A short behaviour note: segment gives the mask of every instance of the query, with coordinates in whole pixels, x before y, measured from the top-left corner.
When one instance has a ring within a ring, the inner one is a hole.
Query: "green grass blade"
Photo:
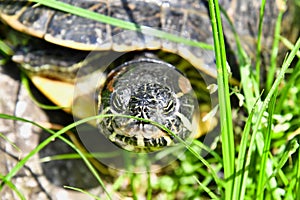
[[[51,156],[44,157],[40,159],[39,158],[39,162],[48,162],[56,160],[62,160],[77,159],[81,159],[81,156],[75,153],[73,154],[63,154]],[[110,158],[114,157],[119,156],[119,153],[110,153],[104,152],[106,153],[85,153],[83,154],[87,157],[85,158]]]
[[[204,158],[203,158],[192,148],[184,141],[164,126],[156,122],[149,120],[137,117],[129,116],[126,115],[106,114],[95,116],[88,117],[80,120],[69,125],[56,132],[46,129],[33,121],[4,114],[0,114],[0,118],[20,121],[30,123],[52,134],[52,135],[45,140],[41,143],[20,161],[17,164],[5,177],[3,181],[8,182],[25,164],[31,157],[37,153],[48,144],[56,138],[58,138],[62,140],[76,151],[82,158],[90,170],[97,179],[106,192],[104,185],[101,179],[98,175],[94,167],[90,163],[84,154],[80,150],[75,147],[75,145],[61,136],[62,134],[79,125],[87,122],[93,120],[100,119],[106,117],[117,117],[115,116],[130,118],[150,123],[158,127],[167,133],[172,135],[183,144],[185,145],[185,147],[209,169],[211,174],[214,178],[219,188],[222,184],[214,170]],[[110,198],[109,194],[107,193],[108,197]]]
[[[64,186],[64,188],[76,191],[87,195],[93,198],[93,199],[100,200],[102,199],[98,197],[97,196],[92,194],[89,192],[82,189],[70,186]]]
[[[299,146],[300,146],[297,140],[295,139],[296,140],[292,140],[290,144],[282,156],[278,164],[277,163],[276,169],[273,176],[275,176],[278,171],[282,168],[283,168],[286,163],[293,153],[294,154],[298,149],[299,151]]]
[[[280,96],[278,101],[277,102],[275,113],[279,114],[281,110],[282,110],[284,102],[287,98],[288,92],[293,86],[298,78],[299,78],[300,74],[300,61],[299,59],[291,74],[287,82],[281,90],[280,92]]]
[[[261,58],[261,47],[262,31],[264,15],[265,7],[266,0],[262,0],[261,2],[260,11],[259,19],[258,34],[257,38],[256,55],[256,82],[258,85],[259,87],[260,83],[260,76]]]
[[[294,190],[295,193],[293,194],[296,194],[296,198],[294,199],[299,200],[300,200],[300,150],[299,147],[297,152],[298,154],[297,164],[296,162],[297,169],[296,180],[296,186]]]
[[[279,177],[285,186],[286,186],[290,185],[290,181],[284,173],[283,169],[282,169],[287,162],[291,155],[295,153],[298,150],[299,146],[298,142],[296,140],[292,140],[288,146],[284,148],[286,148],[284,152],[280,157],[280,158],[279,162],[275,160],[275,159],[271,153],[272,152],[269,152],[269,156],[275,168],[275,170],[273,170],[271,175],[269,175],[268,180],[269,181],[273,178],[277,176]]]
[[[213,32],[214,42],[214,48],[216,56],[216,61],[218,76],[217,75],[218,88],[218,92],[220,108],[220,117],[222,143],[223,161],[224,173],[224,177],[226,181],[225,188],[225,199],[230,200],[232,199],[232,193],[234,178],[234,160],[235,156],[233,131],[232,120],[231,107],[229,93],[228,77],[226,57],[225,47],[219,7],[217,0],[209,0],[209,8]]]
[[[211,174],[218,186],[219,187],[222,185],[220,179],[216,173],[215,172],[213,167],[196,151],[192,148],[190,144],[189,144],[185,141],[175,134],[169,129],[165,126],[161,124],[154,121],[138,117],[125,115],[119,114],[101,114],[103,115],[89,117],[79,121],[77,122],[83,123],[81,122],[92,120],[99,118],[110,117],[115,117],[117,116],[126,118],[130,118],[138,120],[152,124],[157,127],[169,134],[171,135],[182,144],[183,144],[186,149],[190,152],[199,160],[209,169]]]
[[[181,37],[162,31],[149,27],[141,25],[111,17],[101,14],[93,12],[89,10],[74,6],[73,6],[69,4],[54,0],[31,0],[29,1],[33,2],[59,10],[65,12],[80,16],[86,18],[94,20],[112,25],[125,29],[142,32],[142,33],[154,36],[176,42],[192,46],[199,47],[205,49],[211,50],[214,48],[210,45],[205,43],[197,42],[199,41],[194,41]]]
[[[256,199],[264,200],[264,194],[265,182],[267,174],[266,171],[267,167],[267,163],[268,157],[270,150],[271,139],[273,120],[273,114],[274,112],[277,95],[277,90],[276,90],[275,94],[272,96],[269,107],[268,112],[269,113],[268,118],[268,125],[266,133],[264,135],[264,145],[263,152],[261,160],[259,173],[258,178],[257,191],[256,195]]]
[[[246,168],[245,163],[247,147],[249,140],[249,136],[252,124],[252,120],[255,112],[255,108],[260,97],[253,106],[252,111],[250,112],[245,125],[242,135],[242,137],[240,145],[240,149],[237,160],[236,173],[236,179],[234,183],[233,196],[233,200],[244,199],[245,197],[245,192],[247,181],[246,183],[245,174],[247,169]]]
[[[245,66],[250,65],[250,60],[247,54],[242,47],[240,39],[238,34],[235,28],[233,23],[227,13],[224,9],[224,8],[220,6],[220,10],[224,16],[226,20],[229,24],[229,26],[230,28],[233,33],[234,38],[237,48],[237,59],[240,67],[241,66]]]
[[[21,153],[22,151],[19,147],[10,140],[9,141],[9,137],[8,139],[4,134],[0,133],[0,138],[2,138],[7,142],[14,148]]]
[[[225,10],[221,7],[220,7],[223,14],[225,18],[229,24],[231,29],[233,33],[237,48],[237,58],[240,70],[241,78],[241,83],[243,90],[243,95],[245,96],[246,108],[248,111],[248,113],[250,113],[253,106],[257,100],[258,95],[260,97],[259,92],[260,94],[258,85],[255,80],[252,68],[251,67],[251,60],[247,54],[242,47],[240,39],[238,34],[235,28],[233,23]],[[253,88],[253,90],[249,90],[248,88]]]
[[[47,145],[56,138],[58,138],[65,142],[67,144],[72,148],[80,155],[87,166],[99,183],[103,188],[110,199],[111,199],[110,195],[106,190],[104,185],[96,170],[85,156],[75,145],[68,140],[61,136],[64,133],[75,127],[80,124],[85,123],[90,120],[92,120],[96,118],[97,117],[84,119],[77,122],[69,125],[65,127],[59,131],[55,132],[51,130],[47,129],[35,122],[22,118],[5,114],[0,114],[0,118],[11,120],[14,120],[32,124],[51,134],[53,134],[41,143],[29,153],[14,166],[11,170],[3,179],[5,183],[9,182],[26,163],[28,160],[36,154]]]
[[[291,50],[295,47],[294,46],[287,38],[280,36],[280,41],[290,50]],[[300,50],[298,50],[296,54],[299,59],[300,57]]]
[[[280,9],[278,15],[276,22],[274,34],[273,44],[270,61],[270,67],[267,74],[266,87],[266,91],[269,91],[274,80],[276,69],[278,52],[279,48],[280,35],[282,18],[283,14],[285,10],[284,9]],[[282,1],[282,3],[286,3],[286,1]]]
[[[218,161],[221,163],[222,161],[222,159],[219,154],[214,151],[210,150],[212,149],[201,142],[202,141],[197,140],[193,140],[193,144],[200,148],[202,151],[202,149],[209,153],[211,155]]]
[[[38,102],[32,93],[31,90],[27,76],[26,77],[25,72],[21,72],[21,81],[23,85],[27,91],[32,101],[39,107],[46,110],[60,110],[65,108],[67,107],[54,106],[42,104],[43,103]]]
[[[0,53],[5,56],[9,56],[13,55],[13,51],[12,50],[7,44],[0,39]]]
[[[11,182],[13,181],[6,181],[5,183],[8,187],[14,191],[19,198],[21,200],[26,200],[25,196],[24,196],[20,190]],[[0,176],[0,180],[2,180],[6,177],[1,174]],[[1,184],[0,188],[4,187],[3,186],[3,182],[1,182]]]
[[[271,182],[271,180],[275,177],[280,177],[277,179],[281,179],[281,180],[286,188],[285,187],[286,192],[285,199],[290,199],[286,197],[294,197],[296,193],[294,193],[296,188],[296,181],[292,174],[292,178],[288,178],[286,174],[283,171],[283,169],[289,159],[291,159],[291,156],[298,151],[299,151],[299,144],[297,140],[298,139],[293,139],[287,146],[278,163],[273,158],[271,153],[269,153],[270,157],[272,160],[275,167],[275,169],[272,174],[268,177],[268,182],[272,183]],[[271,198],[275,199],[279,199],[280,198],[278,193],[275,193],[276,189],[275,186],[274,188],[270,188],[270,192],[271,190],[273,197]]]
[[[147,170],[147,192],[146,199],[148,200],[152,200],[153,199],[152,194],[153,190],[152,192],[151,181],[151,175],[150,170]]]
[[[131,190],[132,192],[133,200],[138,200],[138,198],[136,188],[134,184],[135,184],[135,180],[137,175],[135,173],[131,173],[129,174],[130,184]]]
[[[179,137],[175,134],[170,131],[169,129],[162,125],[156,122],[154,122],[152,121],[134,117],[134,119],[136,119],[151,123],[165,131],[169,134],[176,138],[180,143],[184,145],[186,149],[190,152],[207,167],[210,171],[211,175],[214,179],[214,180],[217,184],[218,187],[221,187],[222,185],[221,181],[218,179],[220,179],[217,175],[214,169],[205,159],[186,142]]]
[[[210,199],[215,199],[216,200],[220,198],[214,194],[211,190],[202,183],[195,177],[194,177],[196,181],[199,185],[210,197]]]
[[[13,55],[13,51],[4,41],[0,39],[0,65],[5,65],[7,62],[9,58],[9,57]]]
[[[257,118],[255,126],[254,124],[253,133],[250,142],[246,160],[246,167],[249,167],[250,165],[251,156],[254,148],[256,136],[258,132],[259,127],[260,127],[263,115],[266,109],[267,108],[272,97],[278,88],[279,85],[284,77],[285,74],[287,70],[291,64],[297,52],[300,47],[300,39],[299,37],[294,47],[283,64],[278,76],[275,80],[273,85],[272,86],[263,103],[260,109]],[[247,170],[244,176],[245,180],[247,180],[248,176],[248,172]]]
[[[183,144],[188,151],[192,153],[193,157],[194,156],[204,164],[210,171],[211,175],[214,179],[214,180],[217,184],[218,188],[219,187],[223,186],[222,181],[218,180],[220,179],[216,173],[214,169],[206,160],[185,141],[175,134],[165,126],[158,123],[157,122],[142,118],[132,116],[111,114],[104,114],[106,115],[102,115],[102,117],[107,117],[118,116],[123,117],[130,118],[143,121],[149,123],[150,123],[158,127],[164,131],[171,135],[182,144]]]

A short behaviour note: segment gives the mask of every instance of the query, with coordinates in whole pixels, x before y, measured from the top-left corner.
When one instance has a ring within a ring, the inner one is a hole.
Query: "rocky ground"
[[[98,185],[81,161],[82,160],[64,161],[58,161],[40,164],[39,159],[42,157],[58,154],[72,152],[63,142],[56,140],[27,162],[25,166],[12,179],[16,187],[22,192],[26,199],[53,199],[90,199],[87,195],[69,190],[64,189],[61,185],[66,185],[89,189]],[[66,121],[61,119],[68,119],[64,113],[57,114],[57,111],[48,111],[46,112],[34,104],[27,91],[20,82],[20,73],[17,67],[10,63],[5,66],[0,66],[0,113],[16,116],[31,120],[40,123],[52,122],[51,123]],[[42,130],[30,124],[13,120],[0,119],[0,133],[4,135],[8,139],[0,138],[0,171],[1,175],[6,175],[18,162],[22,158],[35,148],[40,142],[48,136],[47,134],[42,132]],[[0,193],[1,199],[4,200],[18,199],[15,193],[8,187],[4,186]],[[39,100],[44,101],[43,97],[33,88],[32,92],[38,94]],[[101,191],[98,189],[94,189],[93,193],[96,194]],[[19,149],[15,148],[11,143],[15,144]]]

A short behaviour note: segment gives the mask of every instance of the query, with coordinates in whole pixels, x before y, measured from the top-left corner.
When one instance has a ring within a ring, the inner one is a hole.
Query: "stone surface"
[[[41,154],[36,154],[25,165],[12,179],[12,181],[26,199],[36,199],[43,200],[49,199],[53,200],[58,199],[89,199],[90,197],[81,193],[69,190],[63,189],[61,185],[67,185],[76,187],[76,180],[78,183],[78,178],[68,179],[65,177],[75,177],[81,169],[80,179],[85,179],[84,173],[89,173],[80,160],[75,160],[78,171],[74,170],[76,174],[72,171],[74,163],[67,161],[60,161],[59,164],[54,162],[50,164],[46,164],[41,165],[39,161]],[[0,113],[20,117],[40,123],[48,122],[50,118],[59,121],[59,118],[45,112],[33,103],[26,90],[20,83],[19,77],[20,73],[15,65],[10,63],[6,66],[0,66]],[[8,139],[0,138],[0,172],[2,176],[9,173],[19,160],[23,158],[38,145],[41,141],[47,137],[40,129],[28,123],[5,119],[0,118],[0,132]],[[57,139],[49,148],[45,148],[42,152],[43,156],[60,154],[55,150],[63,148],[65,154],[71,151],[66,145]],[[1,199],[6,200],[19,199],[15,192],[14,193],[6,184],[0,192]],[[100,189],[93,189],[93,194],[99,194]],[[52,176],[52,179],[45,175],[45,171]],[[54,145],[57,141],[60,146]],[[82,184],[77,187],[85,187]],[[16,149],[12,144],[17,145]],[[91,185],[95,187],[95,182]],[[89,180],[82,183],[90,182]],[[52,175],[56,173],[56,176]]]

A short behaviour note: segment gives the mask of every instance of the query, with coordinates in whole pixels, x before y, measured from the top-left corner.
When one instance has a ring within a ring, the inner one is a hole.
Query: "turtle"
[[[192,124],[193,118],[197,110],[197,104],[190,81],[178,71],[170,64],[151,59],[140,59],[131,62],[127,62],[119,67],[108,75],[105,86],[99,96],[99,107],[102,112],[112,114],[121,114],[138,117],[144,119],[153,121],[162,124],[182,139],[186,139],[197,127]],[[170,146],[176,139],[173,135],[169,135],[166,131],[148,122],[116,116],[113,118],[104,118],[99,125],[100,129],[112,141],[127,150],[132,151],[154,151],[166,146]]]
[[[194,103],[195,99],[190,93],[191,83],[174,67],[161,60],[157,55],[162,51],[170,53],[188,61],[195,69],[211,77],[216,77],[217,73],[215,65],[214,52],[196,47],[164,40],[157,36],[149,35],[144,32],[126,31],[116,26],[103,23],[67,13],[27,1],[18,1],[2,0],[0,6],[0,19],[18,31],[42,39],[37,42],[29,42],[27,50],[22,49],[21,53],[17,54],[13,57],[29,75],[34,84],[43,92],[57,94],[57,88],[66,88],[62,95],[48,95],[53,102],[69,108],[73,100],[74,78],[83,65],[80,61],[88,55],[89,51],[114,52],[134,52],[131,60],[125,62],[117,67],[109,65],[104,85],[100,86],[98,99],[99,101],[98,112],[117,114],[133,114],[133,117],[146,117],[146,119],[156,119],[160,115],[158,121],[171,130],[182,139],[186,139],[191,135],[196,108]],[[115,0],[105,1],[93,0],[89,1],[73,0],[60,0],[72,5],[126,21],[132,22],[137,28],[144,26],[157,29],[196,41],[212,45],[213,41],[207,5],[206,1],[202,0],[196,1],[192,0],[182,1],[177,0],[167,1]],[[176,137],[169,135],[160,128],[155,128],[148,122],[120,117],[108,118],[98,122],[99,129],[113,142],[119,146],[128,150],[156,150],[176,142]],[[240,14],[246,9],[239,9],[259,5],[258,1],[245,1],[241,2],[224,0],[220,2],[226,9],[234,7],[240,11],[235,14],[245,20],[251,20]],[[270,14],[267,19],[273,23],[276,15],[274,3],[270,3]],[[170,78],[165,71],[171,70],[176,76]],[[55,66],[59,59],[61,66]],[[142,67],[146,62],[150,67]],[[105,52],[101,58],[107,58]],[[135,83],[133,89],[129,84]],[[210,77],[204,80],[210,82]],[[124,90],[123,85],[129,85]],[[163,69],[156,65],[163,65]],[[44,53],[47,48],[48,55]],[[240,2],[243,6],[237,6]],[[149,76],[141,78],[145,74]]]
[[[40,5],[35,5],[26,1],[16,2],[2,1],[0,8],[1,12],[0,16],[3,21],[19,31],[43,39],[43,41],[30,38],[27,48],[22,47],[15,53],[13,60],[20,63],[35,84],[38,88],[45,87],[42,91],[49,93],[48,83],[41,83],[40,80],[48,79],[61,85],[54,87],[56,91],[64,85],[68,86],[62,99],[71,99],[64,103],[54,100],[56,104],[63,106],[70,105],[73,97],[71,88],[74,84],[74,78],[78,78],[78,73],[82,68],[80,61],[84,59],[90,51],[123,52],[133,51],[134,53],[126,53],[127,58],[134,54],[131,59],[118,67],[109,67],[104,87],[100,86],[98,113],[131,115],[160,123],[175,133],[175,137],[163,130],[148,122],[120,117],[105,118],[98,123],[99,130],[113,142],[122,148],[132,151],[154,151],[178,142],[176,136],[184,140],[190,137],[197,129],[195,122],[197,107],[197,101],[190,82],[176,67],[163,61],[156,56],[161,49],[174,54],[178,54],[199,66],[198,68],[211,76],[216,76],[213,56],[207,55],[205,62],[202,56],[205,52],[196,50],[196,48],[174,43],[141,33],[126,31],[122,34],[123,29],[65,13]],[[88,9],[142,25],[182,34],[190,34],[189,37],[200,41],[199,37],[204,38],[203,42],[212,43],[211,33],[197,29],[198,23],[209,25],[209,20],[205,4],[191,2],[200,13],[189,12],[185,14],[189,9],[190,5],[178,2],[168,2],[164,3],[140,1],[117,1],[108,2],[94,1],[64,1],[79,7]],[[184,29],[195,30],[190,33],[185,33]],[[213,51],[206,53],[212,55]]]

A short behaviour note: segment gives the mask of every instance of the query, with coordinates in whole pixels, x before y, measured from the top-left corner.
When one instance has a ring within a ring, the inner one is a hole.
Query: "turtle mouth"
[[[140,152],[151,152],[159,150],[165,147],[170,146],[176,143],[174,137],[163,130],[159,127],[151,123],[140,120],[118,116],[109,118],[103,119],[103,121],[99,124],[100,128],[111,142],[124,149],[129,151]],[[169,121],[165,122],[165,126],[172,131],[177,132],[174,130],[175,124],[171,125],[173,123]]]
[[[150,152],[159,150],[163,148],[164,147],[169,146],[173,144],[173,137],[167,135],[156,138],[148,138],[133,136],[126,136],[122,134],[121,134],[114,133],[109,136],[110,141],[111,141],[119,146],[120,146],[126,150],[130,151],[141,152]]]

